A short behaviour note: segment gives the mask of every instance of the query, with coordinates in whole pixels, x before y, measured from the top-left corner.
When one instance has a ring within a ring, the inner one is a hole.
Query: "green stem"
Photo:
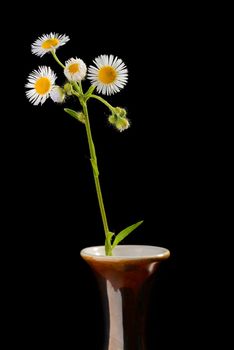
[[[76,81],[74,81],[73,84],[76,90],[76,91],[81,92],[82,92],[82,88],[81,90],[80,88]]]
[[[105,236],[108,237],[109,231],[107,219],[103,200],[101,188],[99,180],[99,176],[97,160],[96,155],[95,148],[92,137],[90,123],[89,119],[87,106],[86,102],[83,102],[82,104],[85,117],[85,122],[86,130],[88,141],[89,149],[91,158],[91,162],[93,171],[93,173],[95,184],[98,200],[100,210],[104,229],[105,233]]]
[[[83,94],[83,90],[81,81],[77,82],[79,83],[79,87],[82,94]]]
[[[72,88],[72,94],[78,97],[79,101],[81,96],[80,93],[73,89],[73,86]]]
[[[59,65],[64,69],[65,67],[63,64],[58,58],[54,50],[52,50],[51,53],[54,58]]]
[[[104,99],[101,97],[93,94],[89,96],[91,97],[89,98],[93,98],[96,99],[100,101],[104,104],[105,104],[112,112],[114,108]]]

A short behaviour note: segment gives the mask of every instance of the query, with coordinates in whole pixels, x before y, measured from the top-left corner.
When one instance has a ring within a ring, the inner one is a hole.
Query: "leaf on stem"
[[[134,230],[143,223],[143,219],[142,221],[140,221],[126,228],[117,234],[112,245],[112,249],[114,249],[116,245],[117,245],[125,238]]]
[[[73,110],[68,108],[64,108],[64,111],[76,119],[78,119],[78,113],[77,112]]]
[[[85,94],[86,101],[88,99],[95,89],[97,87],[93,85],[91,85]]]
[[[64,111],[73,117],[77,120],[83,123],[85,123],[85,116],[83,112],[77,112],[73,110],[68,108],[64,108]]]

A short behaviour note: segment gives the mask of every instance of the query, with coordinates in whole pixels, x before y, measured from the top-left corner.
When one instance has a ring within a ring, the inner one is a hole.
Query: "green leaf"
[[[112,254],[112,250],[111,241],[114,234],[114,233],[109,231],[107,234],[105,241],[105,252],[107,256],[111,256]]]
[[[86,99],[88,99],[95,89],[97,87],[92,85],[90,87],[85,94]]]
[[[143,223],[143,219],[142,221],[140,221],[126,228],[117,234],[112,245],[112,249],[114,249],[116,245],[117,245],[125,238],[134,230]]]
[[[68,114],[75,118],[75,119],[79,120],[78,117],[78,113],[77,112],[73,110],[68,108],[64,108],[64,111]]]

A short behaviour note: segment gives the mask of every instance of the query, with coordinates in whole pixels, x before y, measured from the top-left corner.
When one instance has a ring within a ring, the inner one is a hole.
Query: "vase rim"
[[[105,256],[105,246],[93,246],[82,249],[80,253],[83,258],[87,257],[91,257],[103,260],[122,260],[120,259],[128,260],[147,259],[162,260],[167,259],[170,255],[170,251],[165,248],[157,246],[143,245],[119,245],[114,248],[112,256]]]

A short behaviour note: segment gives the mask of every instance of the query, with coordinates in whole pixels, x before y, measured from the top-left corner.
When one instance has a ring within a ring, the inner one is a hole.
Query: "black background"
[[[63,72],[49,54],[41,58],[31,55],[30,45],[38,36],[51,31],[69,35],[71,40],[57,52],[61,61],[74,57],[82,58],[88,66],[99,54],[112,54],[121,57],[129,69],[129,83],[120,93],[107,98],[111,104],[127,108],[132,127],[123,133],[116,132],[107,122],[108,110],[97,101],[91,101],[89,105],[91,125],[99,163],[101,183],[110,229],[117,232],[142,218],[145,223],[126,239],[125,244],[145,244],[163,246],[171,251],[171,258],[162,264],[153,288],[149,312],[148,349],[179,347],[188,348],[186,335],[195,341],[201,330],[192,330],[194,285],[189,282],[190,272],[185,263],[194,247],[194,241],[198,226],[197,217],[202,214],[195,201],[199,195],[199,173],[195,167],[196,161],[195,149],[199,145],[192,142],[196,136],[195,107],[190,101],[189,80],[191,76],[190,58],[193,54],[189,44],[192,37],[186,31],[186,22],[178,9],[157,7],[154,11],[149,7],[131,9],[129,13],[125,10],[111,9],[107,5],[85,8],[70,4],[67,9],[56,9],[46,4],[46,17],[37,9],[32,9],[21,18],[23,26],[18,28],[18,34],[21,40],[16,42],[19,71],[15,85],[17,92],[9,97],[9,112],[11,116],[2,132],[6,137],[4,157],[6,175],[4,205],[8,214],[5,232],[9,242],[9,265],[13,268],[7,289],[9,298],[6,324],[12,326],[14,330],[8,341],[24,345],[25,349],[47,346],[67,348],[102,349],[103,336],[102,311],[95,279],[79,255],[80,249],[92,245],[102,245],[104,236],[95,193],[84,127],[63,112],[63,107],[48,101],[42,106],[34,106],[26,99],[24,86],[29,73],[40,65],[49,65],[58,75],[58,82],[63,83]],[[71,98],[64,106],[71,107],[76,105]],[[84,81],[84,88],[90,84]]]

